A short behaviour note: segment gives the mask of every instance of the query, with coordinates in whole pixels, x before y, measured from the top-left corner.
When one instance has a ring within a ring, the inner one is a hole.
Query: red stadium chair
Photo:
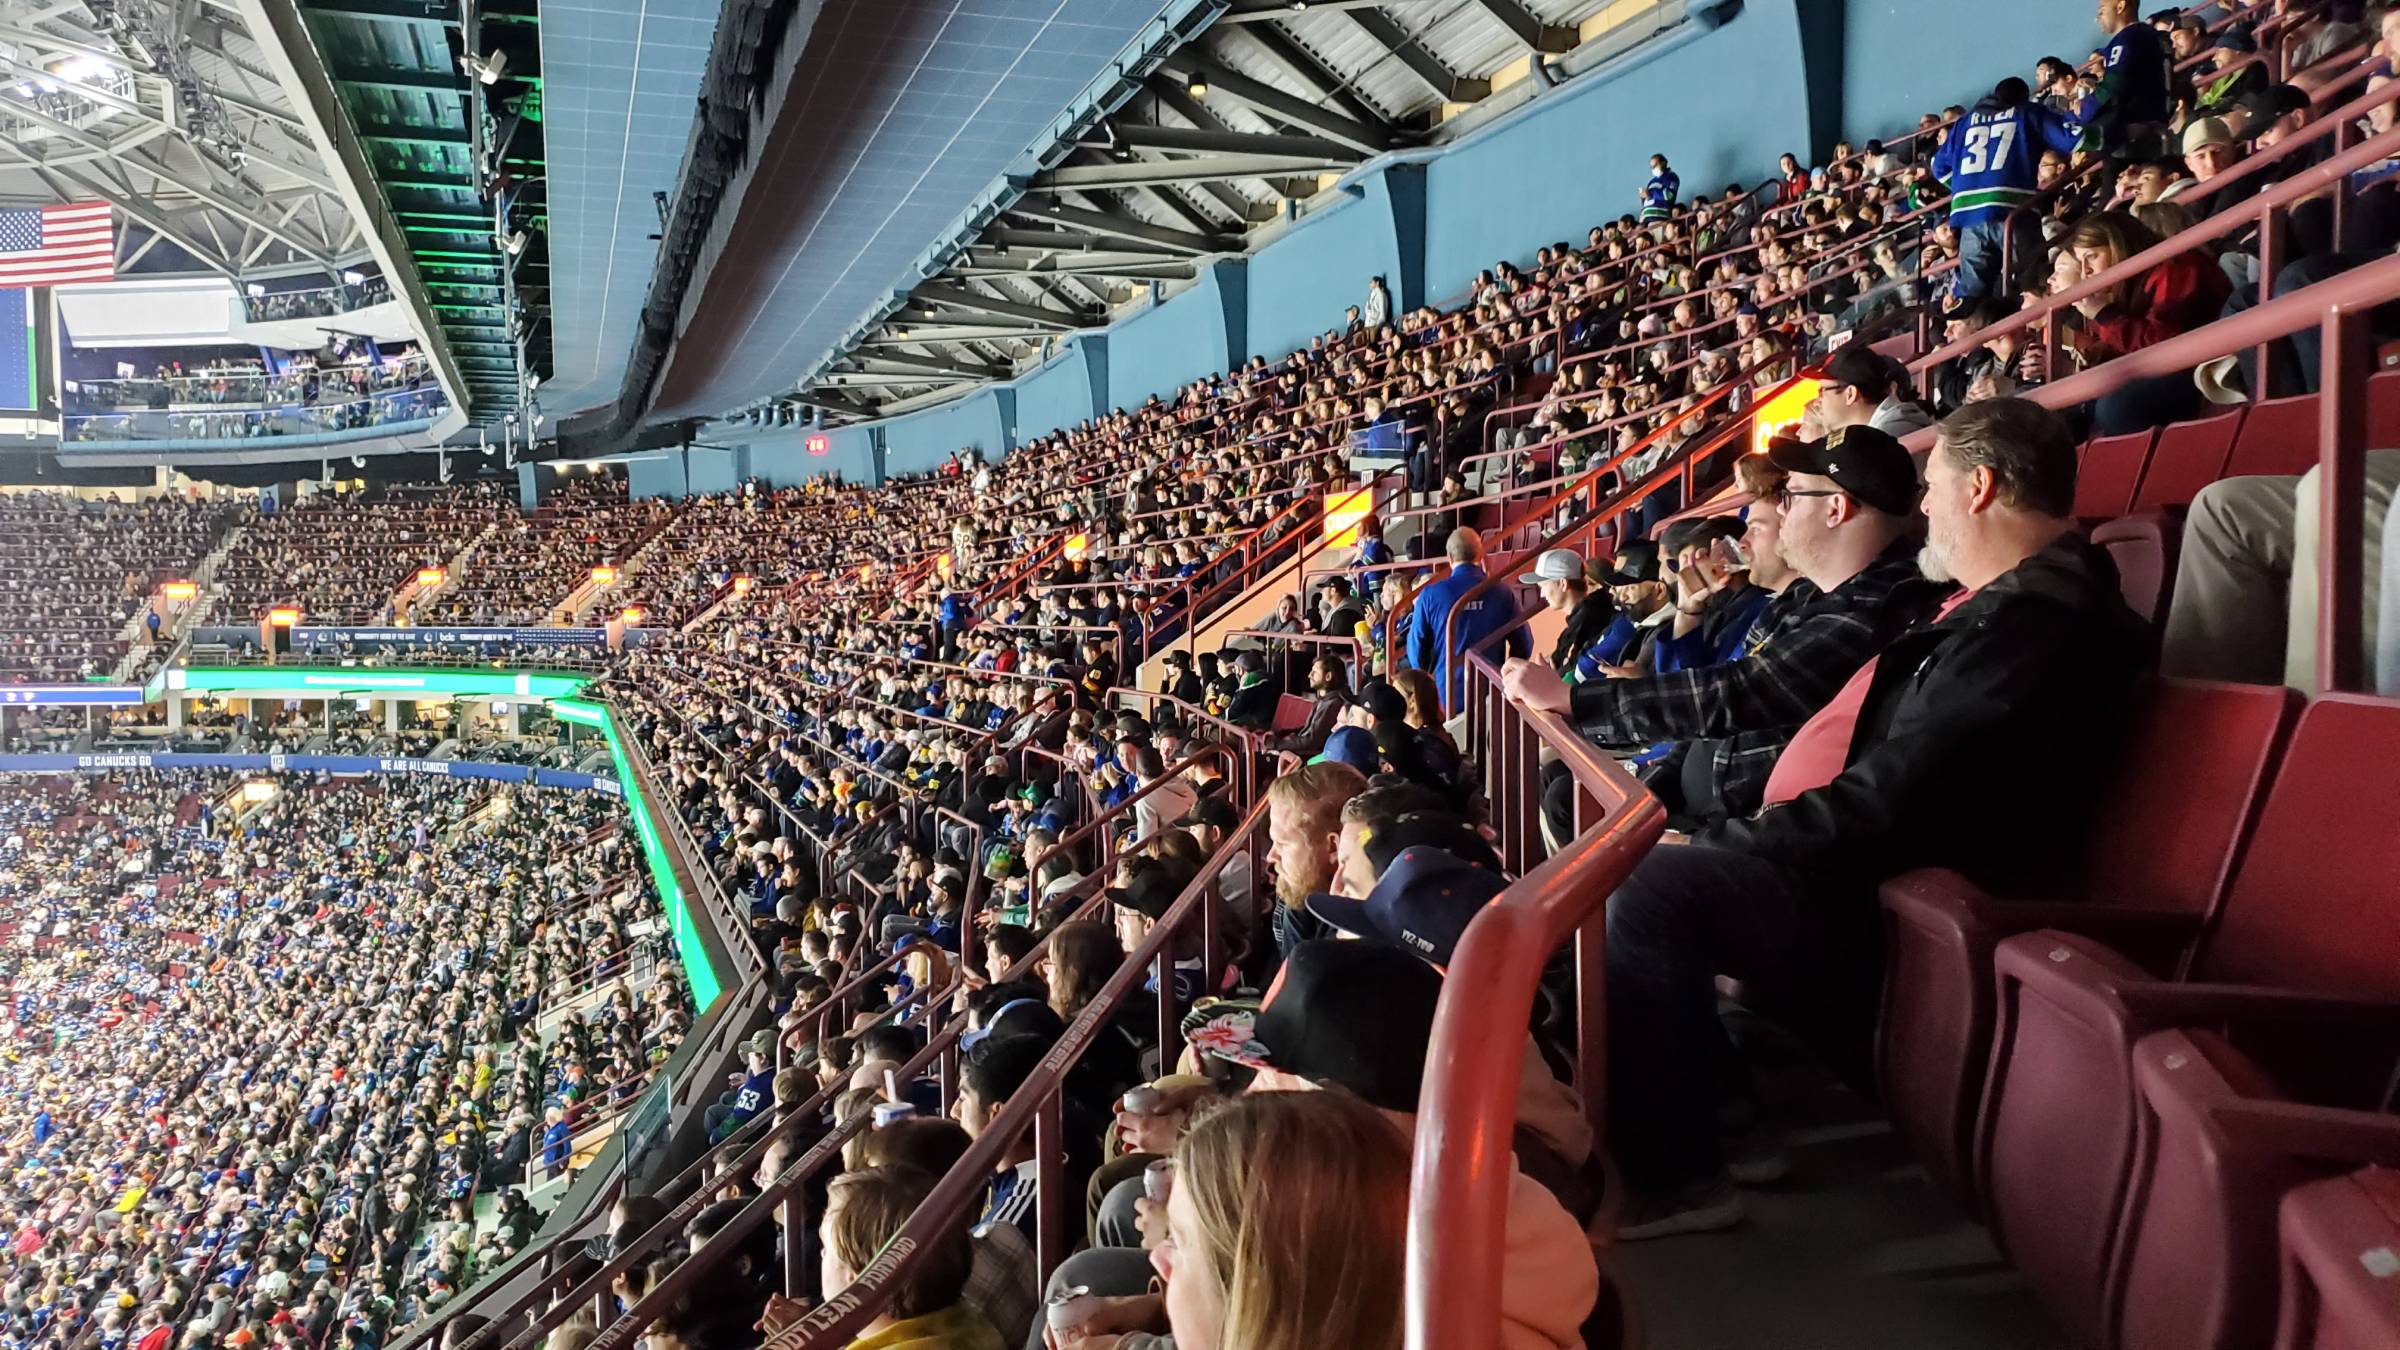
[[[2110,519],[2125,513],[2143,476],[2157,432],[2145,431],[2118,436],[2095,438],[2084,447],[2077,476],[2074,514],[2078,519],[2093,521]]]
[[[2281,1205],[2282,1305],[2274,1350],[2376,1350],[2400,1344],[2400,1223],[2400,1169],[2370,1167],[2346,1176],[2308,1183],[2285,1194]]]
[[[2317,462],[2319,438],[2319,403],[2313,394],[2264,401],[2251,406],[2234,439],[2224,473],[2228,476],[2301,474]]]
[[[1286,693],[1279,696],[1271,730],[1278,733],[1293,731],[1305,726],[1314,707],[1313,701],[1303,696]]]
[[[2198,489],[2222,477],[2246,411],[2238,408],[2228,413],[2200,421],[2177,423],[2161,429],[2131,506],[2132,511],[2187,506]]]
[[[2003,937],[2058,926],[2176,950],[2188,942],[2219,900],[2287,721],[2293,696],[2285,689],[2166,680],[2152,691],[2078,880],[2068,893],[2045,897],[1995,898],[1952,870],[1920,870],[1895,878],[1882,890],[1887,932],[1884,1002],[1876,1060],[1886,1108],[1902,1141],[1950,1194],[1972,1209],[1979,1207],[1969,1166],[1977,1106],[1981,1098],[1993,1019],[1992,952]]]
[[[2119,1269],[2110,1281],[2116,1342],[2124,1346],[2232,1350],[2265,1345],[2277,1322],[2275,1220],[2280,1201],[2294,1187],[2369,1163],[2400,1164],[2400,1119],[2382,1112],[2295,1102],[2273,1074],[2215,1031],[2156,1032],[2135,1045],[2133,1059],[2143,1125]],[[2283,1011],[2232,1007],[2236,1025],[2266,1016],[2283,1021]],[[2400,1018],[2386,1015],[2385,1046]]]
[[[1993,1044],[1974,1152],[1977,1179],[1996,1240],[2078,1344],[2115,1345],[2108,1277],[2119,1249],[2140,1124],[2130,1062],[2133,1043],[2151,1031],[2222,1023],[2237,1005],[2319,1009],[2354,999],[2390,1028],[2400,1021],[2400,866],[2400,833],[2389,826],[2389,803],[2400,799],[2400,704],[2352,696],[2326,696],[2304,711],[2210,932],[2175,971],[2162,972],[2099,940],[2054,929],[2007,938],[1996,948]],[[2318,1029],[2318,1048],[2340,1052],[2349,1042]],[[2145,844],[2162,864],[2175,845],[2162,838]]]

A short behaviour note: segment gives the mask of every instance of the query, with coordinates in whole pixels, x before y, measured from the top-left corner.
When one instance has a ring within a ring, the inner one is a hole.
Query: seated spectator
[[[1905,382],[1895,374],[1895,363],[1863,344],[1853,343],[1838,350],[1825,362],[1819,402],[1821,422],[1825,430],[1864,424],[1898,438],[1931,424],[1931,416],[1908,397]]]
[[[968,1231],[960,1226],[932,1236],[918,1250],[907,1275],[895,1282],[893,1297],[850,1346],[851,1350],[1005,1350],[999,1331],[964,1299],[974,1260]],[[821,1288],[831,1291],[846,1288],[883,1255],[933,1189],[939,1179],[910,1167],[891,1166],[843,1174],[832,1181],[820,1227]]]
[[[1609,596],[1591,591],[1583,557],[1569,549],[1557,549],[1544,552],[1533,567],[1519,578],[1521,583],[1535,585],[1544,606],[1563,617],[1562,627],[1547,660],[1563,677],[1573,671],[1580,657],[1607,633],[1617,616],[1617,607]]]
[[[2084,323],[2066,336],[2070,349],[2087,368],[2197,328],[2219,315],[2232,288],[2224,272],[2204,252],[2188,251],[2165,259],[2134,278],[2117,281],[2078,298],[2073,305]],[[2199,406],[2199,393],[2187,374],[2140,380],[2100,400],[2094,412],[2096,432],[2107,435],[2144,430],[2192,415]],[[2065,243],[2085,285],[2157,244],[2160,239],[2129,213],[2110,211],[2088,218],[2071,233]]]
[[[1741,660],[1653,675],[1583,681],[1569,687],[1545,669],[1511,661],[1503,684],[1527,705],[1568,713],[1584,735],[1603,745],[1632,749],[1663,741],[1709,741],[1708,761],[1683,770],[1700,778],[1696,800],[1754,807],[1778,752],[1797,729],[1820,711],[1853,673],[1930,605],[1934,594],[1918,571],[1908,518],[1919,503],[1915,466],[1898,441],[1869,427],[1848,427],[1816,443],[1776,441],[1769,455],[1788,475],[1776,492],[1781,554],[1802,579],[1786,589],[1755,648]],[[1570,835],[1571,777],[1553,768],[1545,792],[1545,831],[1554,847]]]
[[[1609,903],[1610,1025],[1641,1030],[1611,1038],[1612,1137],[1629,1187],[1619,1235],[1631,1239],[1725,1227],[1741,1218],[1715,1129],[1722,1030],[1716,1022],[1713,979],[1723,973],[1800,999],[1810,1029],[1844,1054],[1860,1054],[1877,998],[1875,884],[1909,867],[1951,866],[1996,889],[2038,884],[2040,872],[2072,854],[2089,795],[2122,741],[2149,643],[2141,622],[2124,607],[2108,557],[2072,531],[2076,441],[2057,415],[2017,399],[1979,403],[1945,420],[1927,464],[1925,574],[1958,585],[1938,612],[1863,665],[1779,756],[1765,794],[1772,808],[1652,852]],[[2057,763],[2080,769],[2062,780]]]
[[[2316,689],[2320,519],[2319,468],[2300,476],[2240,476],[2208,484],[2194,496],[2182,537],[2173,598],[2166,612],[2160,658],[2162,673],[2180,677]],[[2362,649],[2371,674],[2381,626],[2386,521],[2400,477],[2400,450],[2378,448],[2366,455],[2363,535]]]

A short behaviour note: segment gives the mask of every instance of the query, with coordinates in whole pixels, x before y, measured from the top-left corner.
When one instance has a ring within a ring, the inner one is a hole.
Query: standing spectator
[[[1392,311],[1392,300],[1384,278],[1380,275],[1371,279],[1361,317],[1362,324],[1369,330],[1384,328],[1390,323]]]
[[[1485,639],[1513,623],[1517,616],[1516,599],[1501,588],[1487,588],[1484,593],[1459,605],[1460,600],[1485,581],[1484,546],[1480,534],[1469,526],[1452,531],[1445,550],[1451,565],[1450,574],[1420,591],[1412,608],[1407,655],[1411,666],[1434,673],[1445,707],[1454,717],[1462,708],[1464,657]],[[1507,637],[1505,656],[1530,656],[1530,637],[1519,627]],[[1457,627],[1452,629],[1452,607],[1458,606]]]
[[[1654,154],[1649,161],[1651,173],[1641,192],[1641,221],[1644,225],[1666,221],[1673,216],[1680,189],[1680,181],[1663,154]]]
[[[2114,161],[2154,159],[2163,147],[2163,136],[2173,112],[2173,61],[2168,48],[2157,30],[2138,18],[2134,0],[2099,0],[2098,17],[2101,29],[2111,35],[2099,54],[2103,71],[2098,84],[2077,111],[2084,130],[2080,150],[2103,154]]]
[[[1960,250],[1953,296],[1959,303],[1970,303],[1992,294],[2009,295],[2026,289],[2042,259],[2040,219],[2026,208],[2038,195],[2039,160],[2045,150],[2064,154],[2073,151],[2078,136],[2066,119],[2031,99],[2024,81],[2013,77],[2000,81],[1945,138],[1933,157],[1932,172],[1951,191],[1949,221],[1958,230]]]

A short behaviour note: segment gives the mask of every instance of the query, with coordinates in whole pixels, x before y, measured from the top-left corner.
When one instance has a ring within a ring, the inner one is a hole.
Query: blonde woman
[[[1271,1092],[1248,1095],[1199,1121],[1176,1146],[1176,1176],[1167,1205],[1167,1236],[1150,1255],[1166,1282],[1165,1305],[1177,1350],[1395,1350],[1402,1343],[1401,1280],[1410,1166],[1408,1147],[1395,1125],[1377,1109],[1341,1092]]]

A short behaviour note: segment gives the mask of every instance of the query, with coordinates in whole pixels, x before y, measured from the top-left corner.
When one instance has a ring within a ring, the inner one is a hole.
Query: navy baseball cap
[[[1421,844],[1401,850],[1393,859],[1367,897],[1361,900],[1324,893],[1311,894],[1306,905],[1310,912],[1343,932],[1396,945],[1413,953],[1438,970],[1445,971],[1469,923],[1508,886],[1504,876],[1472,864],[1441,848]]]

